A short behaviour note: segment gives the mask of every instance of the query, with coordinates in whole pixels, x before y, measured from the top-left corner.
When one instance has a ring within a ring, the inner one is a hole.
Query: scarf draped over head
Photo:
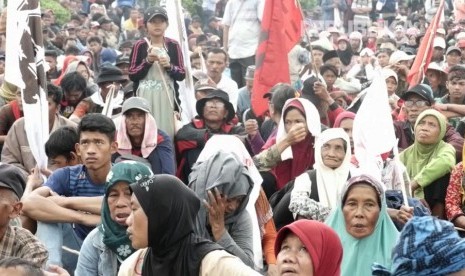
[[[340,268],[343,256],[343,250],[341,242],[336,232],[328,226],[318,221],[302,219],[294,222],[282,228],[278,234],[275,243],[275,253],[278,257],[284,239],[291,233],[295,234],[305,246],[310,255],[313,266],[313,275],[336,276],[340,276]]]
[[[253,226],[253,253],[255,266],[259,268],[263,266],[261,237],[265,230],[264,226],[273,216],[272,211],[266,196],[260,200],[259,193],[261,193],[261,185],[263,180],[243,142],[237,137],[233,135],[226,135],[216,134],[210,138],[197,159],[197,162],[204,162],[216,154],[220,151],[228,152],[236,154],[241,162],[247,169],[253,182],[253,187],[245,210],[249,213]],[[223,145],[229,145],[226,147]]]
[[[346,119],[350,119],[354,120],[355,118],[355,113],[349,111],[345,111],[341,113],[336,117],[335,122],[333,127],[335,128],[339,128],[341,124],[342,121]]]
[[[225,225],[230,225],[237,221],[240,215],[246,208],[253,186],[253,182],[247,169],[239,158],[237,154],[221,150],[203,162],[198,162],[194,164],[192,171],[189,177],[189,186],[197,195],[201,199],[209,201],[207,192],[215,188],[217,188],[220,193],[228,198],[233,198],[239,196],[246,196],[237,209],[233,214],[225,214]],[[206,227],[207,215],[206,209],[202,206],[197,216],[196,229],[196,233],[204,237],[209,238],[209,234]]]
[[[398,276],[417,275],[429,275],[431,276],[448,275],[465,269],[465,240],[460,238],[452,223],[447,221],[441,220],[431,216],[425,216],[421,217],[413,217],[404,227],[400,235],[399,240],[392,253],[393,262],[390,270],[377,264],[373,266],[374,272],[384,272],[376,275],[394,275]]]
[[[144,259],[142,271],[142,276],[162,275],[185,276],[199,276],[201,262],[205,255],[214,250],[221,250],[220,246],[208,240],[202,238],[194,234],[195,221],[200,205],[200,201],[196,194],[177,178],[170,175],[155,175],[155,176],[143,178],[130,186],[142,209],[147,217],[148,223],[148,249]]]
[[[102,223],[98,229],[103,235],[103,243],[112,251],[116,254],[119,261],[123,261],[134,252],[129,239],[126,232],[127,227],[121,225],[112,220],[108,203],[108,198],[110,190],[114,185],[120,182],[124,182],[128,185],[140,179],[145,176],[150,176],[153,174],[148,167],[140,163],[132,161],[124,161],[113,166],[107,177],[107,181],[105,185],[105,194],[102,203],[102,212],[101,210]]]
[[[290,181],[312,167],[314,163],[314,152],[313,145],[315,138],[319,136],[321,132],[321,126],[319,114],[315,106],[308,100],[301,98],[294,98],[286,101],[282,112],[282,116],[278,126],[276,141],[279,142],[286,138],[285,119],[286,111],[291,107],[297,108],[305,115],[307,127],[310,133],[304,140],[296,144],[285,149],[281,154],[281,162],[273,169],[276,176],[277,186],[279,190]]]
[[[144,135],[141,146],[141,152],[143,158],[148,158],[151,152],[156,148],[157,144],[158,135],[158,131],[155,119],[150,113],[146,113],[145,118]],[[123,113],[122,118],[121,117],[116,139],[118,144],[118,154],[122,155],[132,154],[132,145],[129,137],[127,131],[127,126],[125,120],[126,116]]]
[[[446,174],[455,166],[455,149],[449,144],[443,141],[446,131],[446,120],[444,116],[436,110],[429,109],[422,112],[417,119],[415,126],[415,130],[418,126],[419,122],[427,116],[432,116],[437,119],[440,127],[440,132],[436,140],[436,143],[428,145],[422,144],[415,138],[414,144],[403,151],[400,155],[400,159],[405,166],[406,166],[407,172],[411,179],[416,181],[421,187],[425,187]],[[422,188],[416,190],[415,195],[420,198],[424,198],[424,193]]]
[[[362,175],[350,178],[342,192],[340,204],[332,213],[325,223],[335,230],[341,239],[344,252],[342,264],[342,275],[371,275],[371,265],[375,262],[379,263],[387,267],[391,267],[391,253],[398,236],[398,232],[387,212],[387,207],[383,188],[383,184],[378,181],[372,176]],[[353,185],[362,183],[366,184],[373,188],[379,198],[381,205],[379,216],[374,230],[372,234],[361,239],[357,239],[347,232],[343,211],[344,201],[349,194]]]
[[[69,64],[73,62],[73,61],[77,61],[79,60],[78,57],[77,57],[73,55],[69,55],[71,56],[66,56],[63,61],[63,65],[62,67],[60,76],[56,79],[52,81],[53,84],[57,86],[61,86],[61,82],[64,76],[66,75]]]
[[[16,92],[18,88],[17,86],[6,81],[4,81],[1,86],[0,89],[0,97],[1,97],[6,101],[4,102],[8,103],[16,99]]]

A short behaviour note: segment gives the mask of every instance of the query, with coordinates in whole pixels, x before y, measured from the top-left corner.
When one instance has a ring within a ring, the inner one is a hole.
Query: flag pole
[[[309,47],[310,51],[311,61],[312,68],[315,73],[317,80],[320,80],[318,69],[318,68],[316,65],[313,54],[313,50],[310,39],[307,32],[306,28],[304,28],[304,34],[308,42]],[[296,2],[299,10],[301,14],[302,19],[304,22],[304,16],[303,11],[301,6],[300,1],[297,0]]]

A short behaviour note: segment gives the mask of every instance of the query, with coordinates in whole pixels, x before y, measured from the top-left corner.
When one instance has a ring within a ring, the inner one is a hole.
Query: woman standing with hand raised
[[[173,139],[175,122],[174,112],[179,110],[180,105],[178,91],[178,85],[175,81],[182,81],[185,77],[184,64],[180,47],[178,43],[174,40],[164,36],[169,23],[166,10],[160,7],[157,6],[148,8],[144,15],[144,23],[146,27],[148,36],[136,42],[131,53],[129,72],[129,77],[134,83],[134,91],[137,91],[137,96],[142,97],[148,100],[151,106],[152,114],[161,128]]]

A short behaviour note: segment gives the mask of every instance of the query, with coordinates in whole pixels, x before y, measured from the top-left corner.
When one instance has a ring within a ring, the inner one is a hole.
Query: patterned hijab
[[[103,199],[101,215],[102,219],[102,223],[98,229],[103,235],[103,243],[115,253],[120,263],[134,252],[126,232],[127,227],[120,225],[112,220],[108,203],[108,198],[111,187],[120,182],[124,182],[128,184],[135,182],[145,176],[150,176],[154,174],[151,171],[147,166],[137,162],[131,161],[124,161],[113,166],[107,177],[107,181],[105,185],[105,194]]]
[[[429,216],[413,217],[405,226],[399,238],[398,244],[394,247],[392,256],[393,262],[390,270],[377,264],[373,266],[373,275],[395,275],[399,276],[410,275],[426,275],[431,276],[448,275],[465,269],[465,240],[460,238],[452,223]]]

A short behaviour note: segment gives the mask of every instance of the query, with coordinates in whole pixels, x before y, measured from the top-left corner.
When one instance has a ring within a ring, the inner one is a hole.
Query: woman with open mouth
[[[143,177],[153,175],[152,171],[144,164],[132,161],[124,161],[113,166],[107,178],[101,212],[102,224],[89,233],[82,245],[75,274],[77,276],[81,275],[85,276],[90,275],[116,275],[122,262],[135,251],[127,234],[127,226],[126,221],[131,212],[130,203],[132,193],[128,184],[135,182]]]
[[[371,176],[362,174],[362,175],[350,178],[347,183],[341,194],[341,202],[326,221],[326,224],[335,230],[341,240],[344,251],[341,270],[341,275],[372,275],[371,267],[375,262],[384,266],[390,268],[391,264],[391,253],[399,234],[395,226],[387,213],[387,208],[383,186],[380,182]]]

